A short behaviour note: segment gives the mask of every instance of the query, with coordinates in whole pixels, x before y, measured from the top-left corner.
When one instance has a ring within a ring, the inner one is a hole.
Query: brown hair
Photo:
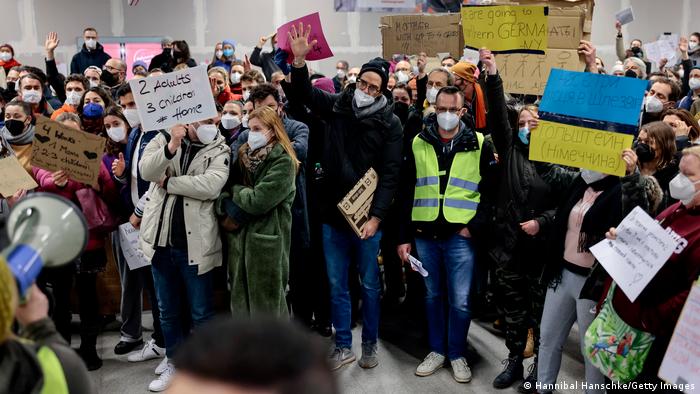
[[[672,162],[677,151],[675,139],[675,133],[671,127],[663,122],[659,121],[655,121],[645,125],[640,129],[646,131],[648,138],[654,141],[656,148],[654,149],[660,153],[659,161],[657,165],[657,169],[663,169]]]
[[[127,141],[129,135],[131,131],[131,127],[128,121],[124,115],[122,110],[118,105],[113,105],[105,109],[103,117],[104,119],[108,116],[114,116],[118,118],[123,121],[126,129]],[[116,156],[121,152],[123,152],[125,148],[121,143],[115,142],[110,138],[107,138],[107,140],[105,148],[105,152],[111,155]]]
[[[295,173],[298,171],[300,164],[288,136],[287,135],[281,119],[275,110],[268,106],[264,106],[256,109],[249,114],[249,121],[256,118],[273,132],[272,139],[278,142],[292,159]]]
[[[697,140],[700,136],[700,126],[689,111],[684,109],[668,109],[662,113],[662,119],[666,116],[672,115],[677,117],[690,127],[688,136],[691,142]]]

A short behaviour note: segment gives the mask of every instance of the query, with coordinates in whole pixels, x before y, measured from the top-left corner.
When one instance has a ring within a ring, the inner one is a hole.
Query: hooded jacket
[[[108,60],[112,57],[104,51],[104,47],[98,42],[95,50],[88,50],[85,44],[83,44],[81,51],[74,55],[71,61],[70,70],[71,74],[77,73],[83,75],[84,71],[90,66],[95,66],[101,69]]]

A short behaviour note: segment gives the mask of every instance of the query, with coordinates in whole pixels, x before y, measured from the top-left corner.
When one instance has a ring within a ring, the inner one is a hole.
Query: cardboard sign
[[[323,32],[322,26],[318,12],[316,12],[286,23],[277,29],[277,45],[289,53],[289,58],[290,64],[293,59],[293,55],[290,46],[288,34],[294,25],[298,30],[299,23],[303,23],[304,29],[311,25],[311,33],[309,37],[309,42],[317,39],[317,43],[313,47],[306,57],[307,60],[319,60],[328,58],[334,55],[328,44]]]
[[[20,189],[29,190],[36,188],[38,186],[34,179],[27,173],[18,160],[16,156],[9,156],[4,158],[0,159],[0,195],[6,198],[12,196]]]
[[[582,70],[586,67],[580,59],[576,50],[548,49],[546,55],[514,54],[497,55],[496,59],[499,71],[504,83],[504,91],[516,94],[524,94],[541,95],[544,91],[550,72],[552,68],[559,68],[569,70]]]
[[[135,270],[150,265],[150,261],[145,257],[140,247],[139,240],[140,231],[132,226],[131,223],[127,222],[119,226],[119,238],[122,252],[130,270]]]
[[[365,174],[342,200],[337,205],[338,208],[356,234],[360,237],[365,223],[370,220],[369,213],[378,181],[378,175],[374,169],[370,168]]]
[[[495,53],[525,53],[544,54],[547,47],[548,31],[548,25],[547,21],[548,7],[542,6],[497,5],[499,6],[465,6],[461,8],[462,26],[465,46],[475,49],[486,47]]]
[[[584,17],[584,13],[580,10],[576,9],[554,9],[550,8],[548,18],[548,36],[547,40],[549,49],[573,49],[578,48],[580,41],[583,37]]]
[[[159,130],[168,128],[177,124],[186,124],[216,117],[217,113],[207,73],[207,65],[202,65],[193,68],[189,68],[159,76],[137,79],[129,81],[137,107],[143,131]]]
[[[425,51],[429,57],[436,57],[438,53],[449,53],[456,58],[462,53],[463,46],[463,36],[461,31],[460,14],[441,14],[437,15],[427,14],[419,14],[417,15],[395,15],[381,17],[380,28],[382,36],[383,57],[390,60],[394,54],[418,54]]]
[[[622,10],[618,11],[615,15],[616,20],[620,22],[622,26],[623,25],[630,23],[635,20],[634,19],[634,15],[632,7],[629,7]]]
[[[537,128],[532,130],[530,140],[530,160],[552,163],[568,166],[583,168],[623,177],[625,173],[625,164],[621,157],[622,151],[632,146],[634,136],[629,134],[614,133],[600,130],[540,120]]]
[[[539,109],[542,112],[547,112],[588,119],[631,125],[637,125],[644,98],[647,82],[643,80],[582,72],[575,72],[552,68]]]
[[[686,392],[692,392],[700,386],[700,282],[696,282],[692,287],[676,325],[675,329],[667,349],[658,373],[659,377],[672,385],[678,385],[670,388]]]
[[[106,142],[105,138],[70,128],[40,115],[36,122],[35,135],[32,147],[32,165],[50,171],[64,170],[70,179],[86,184],[97,185],[99,172]]]
[[[617,238],[613,240],[606,239],[591,247],[590,251],[603,266],[631,302],[635,301],[639,295],[674,252],[679,242],[657,222],[646,213],[641,207],[636,206],[623,220],[617,228]]]

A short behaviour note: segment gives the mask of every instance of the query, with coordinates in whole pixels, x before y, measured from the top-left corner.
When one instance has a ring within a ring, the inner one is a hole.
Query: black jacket
[[[383,220],[386,216],[398,186],[401,161],[402,139],[402,129],[400,121],[392,112],[392,106],[390,100],[385,108],[365,118],[357,119],[352,106],[354,91],[354,85],[339,94],[331,94],[313,87],[309,80],[307,66],[299,68],[292,67],[291,76],[292,87],[300,101],[326,122],[326,138],[321,166],[324,172],[322,205],[324,222],[344,226],[348,225],[336,206],[371,167],[378,173],[379,180],[369,214]]]
[[[173,61],[171,53],[167,53],[164,51],[159,54],[153,57],[150,62],[148,70],[149,72],[157,68],[163,69],[163,67],[168,68]]]
[[[71,62],[70,69],[71,74],[77,73],[82,75],[85,70],[90,66],[96,66],[101,69],[104,65],[111,57],[109,54],[105,53],[102,45],[98,43],[96,49],[91,51],[86,48],[85,44],[83,44],[81,51],[74,55]]]
[[[264,74],[267,81],[270,81],[272,73],[280,70],[274,60],[275,55],[274,51],[272,52],[262,52],[262,49],[256,46],[250,56],[249,60],[251,64],[262,68]]]

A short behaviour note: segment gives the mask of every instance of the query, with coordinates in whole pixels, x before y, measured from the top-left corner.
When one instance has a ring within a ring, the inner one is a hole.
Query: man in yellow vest
[[[418,367],[415,374],[419,376],[429,376],[443,366],[446,357],[450,360],[455,381],[462,383],[471,382],[471,371],[465,358],[466,340],[471,317],[468,301],[475,262],[472,232],[478,232],[483,215],[476,215],[481,201],[480,184],[496,163],[492,146],[484,141],[484,136],[468,127],[460,119],[466,110],[462,90],[453,86],[441,88],[437,95],[435,113],[426,118],[423,131],[412,140],[412,155],[408,155],[400,192],[404,235],[397,251],[401,260],[408,261],[411,253],[411,237],[415,236],[418,257],[428,274],[424,278],[426,289],[426,308],[431,352]],[[445,299],[449,305],[449,312],[445,313]]]

